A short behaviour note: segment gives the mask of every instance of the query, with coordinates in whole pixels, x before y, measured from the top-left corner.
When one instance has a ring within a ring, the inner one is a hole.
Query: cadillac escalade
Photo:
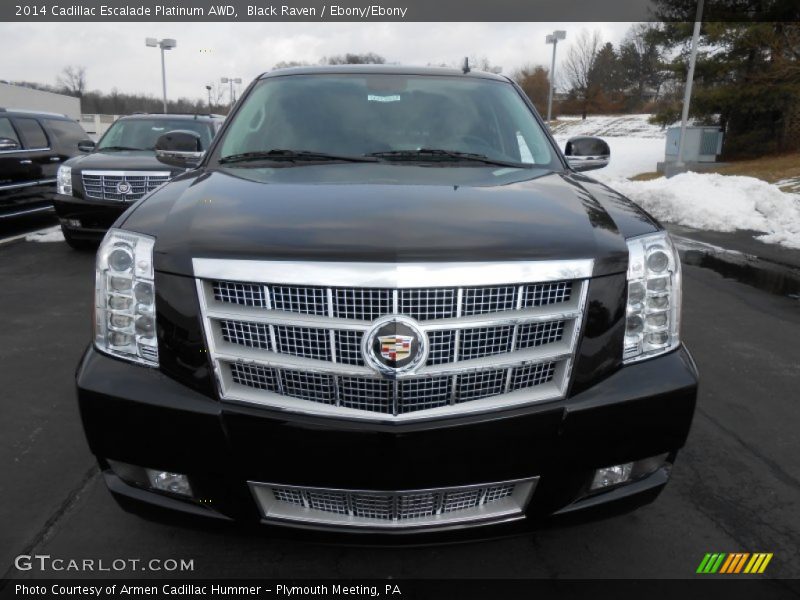
[[[77,370],[78,397],[86,435],[114,497],[127,510],[188,513],[238,522],[372,535],[415,534],[416,540],[478,530],[496,533],[524,530],[561,515],[594,513],[595,507],[628,510],[653,500],[664,487],[693,420],[698,378],[695,365],[680,337],[682,267],[670,237],[657,221],[615,191],[580,172],[608,164],[609,147],[597,138],[574,138],[563,155],[522,89],[507,77],[465,70],[379,66],[280,69],[256,78],[205,153],[191,131],[170,132],[155,143],[161,162],[189,169],[130,207],[110,229],[97,252],[94,337]]]

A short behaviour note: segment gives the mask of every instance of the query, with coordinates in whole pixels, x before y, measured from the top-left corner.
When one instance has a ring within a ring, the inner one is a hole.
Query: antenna
[[[464,59],[462,70],[464,74],[466,74],[470,72],[469,59],[470,58],[466,57]]]

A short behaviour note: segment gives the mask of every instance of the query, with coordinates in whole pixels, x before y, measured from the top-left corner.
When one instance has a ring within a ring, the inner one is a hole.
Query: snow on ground
[[[606,181],[609,185],[635,202],[660,220],[704,230],[728,232],[740,229],[766,232],[755,238],[763,242],[780,244],[790,248],[800,249],[800,195],[781,191],[779,187],[751,177],[688,172],[669,178],[663,178],[647,181],[630,181],[623,178]]]
[[[632,115],[604,115],[590,116],[583,120],[578,117],[559,117],[557,122],[553,126],[554,135],[569,137],[583,135],[587,135],[603,137],[631,137],[664,139],[667,131],[659,126],[649,123],[650,114],[636,114]]]
[[[55,226],[53,227],[34,232],[25,236],[25,241],[42,242],[61,242],[65,240],[62,232],[60,226]]]

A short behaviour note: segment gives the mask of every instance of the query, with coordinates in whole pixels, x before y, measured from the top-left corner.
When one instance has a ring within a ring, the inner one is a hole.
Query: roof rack
[[[34,114],[41,115],[54,116],[66,118],[70,118],[66,114],[53,112],[44,111],[27,109],[0,107],[0,112],[13,112],[27,114]]]

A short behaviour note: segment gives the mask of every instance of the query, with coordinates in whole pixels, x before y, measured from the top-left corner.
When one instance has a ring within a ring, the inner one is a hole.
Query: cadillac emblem
[[[381,356],[386,359],[394,361],[402,360],[410,356],[412,344],[414,340],[414,336],[402,335],[391,335],[387,336],[378,336],[381,346]]]
[[[125,195],[131,192],[131,184],[126,181],[120,181],[116,186],[116,191],[118,194]]]
[[[413,319],[399,315],[390,315],[377,320],[372,327],[362,338],[362,354],[367,365],[378,371],[385,376],[390,377],[399,374],[413,371],[425,363],[427,356],[427,339],[424,333]]]

